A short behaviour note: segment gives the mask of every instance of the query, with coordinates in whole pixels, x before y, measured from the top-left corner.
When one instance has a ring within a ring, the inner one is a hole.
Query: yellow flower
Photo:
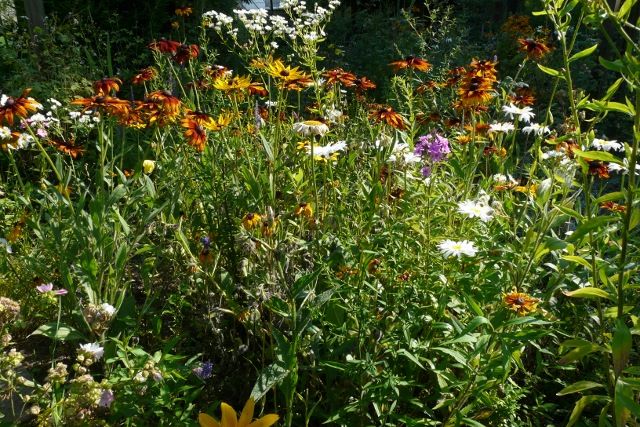
[[[154,171],[156,164],[156,162],[152,160],[144,160],[142,164],[143,169],[144,173],[148,175],[152,173]]]
[[[540,302],[540,299],[531,297],[528,294],[516,292],[511,292],[511,293],[503,295],[503,300],[505,304],[511,310],[515,312],[520,316],[524,316],[525,315],[536,311],[538,303]]]
[[[303,216],[309,219],[313,218],[313,207],[308,203],[304,203],[304,202],[299,204],[294,213],[298,216]]]
[[[293,67],[285,65],[281,60],[274,60],[266,65],[266,72],[272,77],[277,80],[282,88],[290,90],[297,90],[299,91],[303,88],[313,84],[313,79],[300,70],[299,67]]]
[[[238,76],[230,78],[223,76],[216,79],[213,83],[213,87],[219,90],[227,92],[234,91],[242,91],[248,89],[251,85],[251,79],[247,76]]]
[[[261,221],[261,217],[259,214],[253,213],[249,213],[244,216],[242,223],[245,229],[250,230],[259,225]]]
[[[200,413],[198,419],[201,427],[270,427],[278,421],[279,417],[277,414],[269,414],[264,416],[257,420],[252,422],[255,403],[252,397],[246,403],[238,421],[236,411],[229,405],[223,402],[221,405],[222,418],[220,422],[217,421],[212,417],[204,413]]]

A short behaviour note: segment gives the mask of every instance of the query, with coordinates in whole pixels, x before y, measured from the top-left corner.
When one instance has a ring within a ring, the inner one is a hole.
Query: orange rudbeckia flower
[[[518,315],[523,316],[532,312],[536,311],[538,303],[540,302],[540,299],[532,297],[525,293],[516,292],[512,292],[504,295],[503,300],[509,309],[515,311]]]
[[[25,118],[29,112],[34,112],[42,108],[41,104],[28,96],[31,90],[30,88],[24,90],[22,94],[17,98],[4,95],[0,96],[0,124],[4,121],[10,126],[13,124],[15,117]]]
[[[429,62],[421,58],[416,57],[412,56],[409,56],[402,60],[393,61],[389,65],[394,69],[394,73],[404,69],[414,69],[419,71],[426,72],[430,70],[432,66]]]
[[[105,77],[93,83],[93,87],[96,95],[109,95],[112,91],[117,92],[120,90],[120,86],[122,82],[119,78],[115,77]]]
[[[383,106],[372,111],[368,116],[373,119],[378,123],[383,122],[397,129],[402,130],[406,128],[405,122],[403,117],[398,113],[390,106]]]

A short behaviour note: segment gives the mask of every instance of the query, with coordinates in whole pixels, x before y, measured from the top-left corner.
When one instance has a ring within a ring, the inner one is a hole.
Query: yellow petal
[[[237,418],[235,410],[229,405],[223,402],[221,405],[222,418],[221,421],[221,427],[237,427]]]
[[[201,427],[220,427],[219,423],[212,417],[207,414],[204,413],[200,413],[198,417],[199,423]]]
[[[276,423],[279,419],[279,416],[276,414],[269,414],[265,416],[247,426],[248,427],[269,427]]]
[[[244,427],[248,426],[251,422],[253,418],[254,409],[255,403],[253,398],[250,398],[246,403],[244,407],[238,423],[238,427]]]

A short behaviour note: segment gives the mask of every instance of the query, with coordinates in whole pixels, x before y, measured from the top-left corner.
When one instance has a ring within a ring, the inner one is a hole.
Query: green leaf
[[[401,349],[396,353],[405,357],[411,361],[419,367],[424,370],[426,370],[426,369],[418,359],[416,356],[404,349]]]
[[[594,395],[590,395],[588,396],[584,396],[577,401],[571,414],[567,427],[573,426],[579,420],[582,413],[585,408],[590,404],[599,401],[604,401],[606,402],[610,400],[608,396]]]
[[[627,16],[629,13],[632,7],[636,4],[637,0],[626,0],[622,5],[618,11],[617,16],[620,21],[624,21],[627,20]]]
[[[611,71],[617,72],[618,73],[622,73],[625,71],[625,67],[624,63],[620,60],[610,61],[605,59],[601,57],[599,57],[599,63],[605,68]]]
[[[622,319],[616,319],[616,327],[611,344],[613,359],[614,372],[617,378],[620,374],[628,362],[632,345],[632,338],[628,327],[624,323]]]
[[[581,360],[585,356],[589,354],[603,349],[599,346],[590,342],[589,344],[577,347],[565,354],[558,362],[560,364],[567,364],[576,361]]]
[[[545,73],[554,77],[565,79],[564,78],[560,71],[547,67],[544,66],[538,63],[537,65],[540,70]]]
[[[53,322],[41,326],[34,331],[28,336],[42,335],[54,340],[65,341],[72,341],[81,340],[85,337],[78,331],[72,327],[61,323],[59,324]]]
[[[467,364],[467,360],[460,352],[446,348],[440,347],[434,347],[433,350],[436,350],[446,354],[450,356],[454,359],[459,363],[465,365]]]
[[[263,369],[253,388],[250,396],[256,401],[260,400],[272,387],[285,379],[290,371],[280,364],[274,363]]]
[[[633,230],[640,222],[640,209],[637,209],[637,208],[632,210],[631,215],[629,226],[629,231]]]
[[[615,192],[611,192],[599,197],[595,201],[596,204],[600,204],[609,201],[619,200],[625,198],[625,192],[619,191]]]
[[[588,151],[574,150],[574,154],[578,157],[583,158],[590,160],[594,160],[610,162],[621,164],[623,163],[619,158],[608,152],[602,151]]]
[[[599,387],[604,387],[602,384],[590,381],[579,381],[566,387],[556,394],[558,396],[562,396],[587,390]]]
[[[572,256],[568,255],[566,256],[562,256],[561,259],[565,260],[582,265],[588,269],[591,269],[591,265],[587,260],[582,257],[578,256]]]
[[[590,232],[592,232],[613,221],[617,221],[619,219],[617,217],[609,216],[600,216],[592,218],[588,221],[581,223],[576,229],[566,240],[570,242],[577,242]]]
[[[596,42],[596,44],[573,55],[568,59],[569,64],[570,63],[577,60],[588,56],[592,54],[597,48],[598,44]]]
[[[576,298],[604,298],[608,299],[613,300],[613,297],[606,291],[602,289],[591,287],[583,287],[585,288],[580,288],[573,291],[567,291],[563,292],[565,296]]]

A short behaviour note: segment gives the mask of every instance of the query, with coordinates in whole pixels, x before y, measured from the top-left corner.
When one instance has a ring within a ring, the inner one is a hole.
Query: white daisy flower
[[[596,149],[611,152],[609,151],[613,151],[624,152],[624,144],[620,143],[615,140],[606,140],[595,138],[594,139],[591,144],[591,147]]]
[[[460,258],[464,255],[472,257],[476,255],[477,249],[472,242],[467,240],[459,241],[454,241],[447,239],[440,243],[438,247],[446,259],[453,256]]]
[[[524,121],[525,123],[529,123],[531,119],[535,116],[531,107],[525,106],[527,107],[520,108],[511,103],[511,104],[503,106],[502,109],[509,118],[512,119],[515,117],[517,117],[519,121]]]
[[[491,207],[486,204],[478,202],[471,200],[466,200],[458,203],[458,212],[468,216],[470,218],[478,217],[482,222],[487,222],[493,218],[494,211]]]
[[[335,160],[338,152],[343,151],[346,147],[346,141],[338,141],[338,142],[324,146],[320,146],[316,145],[313,146],[313,153],[311,147],[306,148],[309,154],[313,154],[314,158],[318,160]]]
[[[315,135],[323,136],[325,134],[330,130],[327,125],[319,121],[313,120],[306,120],[306,121],[295,123],[293,126],[294,131],[304,136]]]
[[[620,165],[616,163],[612,162],[607,165],[609,172],[619,172],[623,174],[627,174],[629,169],[629,163],[628,159],[625,158],[623,161],[623,165]],[[636,175],[640,174],[640,164],[636,164],[635,167],[636,171]]]
[[[501,123],[495,122],[491,124],[490,125],[489,132],[492,133],[504,132],[506,133],[514,130],[514,126],[511,122],[507,122]]]
[[[522,128],[522,131],[527,134],[533,133],[537,136],[542,136],[542,135],[550,133],[550,130],[548,126],[543,126],[537,123],[531,123],[531,124]]]

